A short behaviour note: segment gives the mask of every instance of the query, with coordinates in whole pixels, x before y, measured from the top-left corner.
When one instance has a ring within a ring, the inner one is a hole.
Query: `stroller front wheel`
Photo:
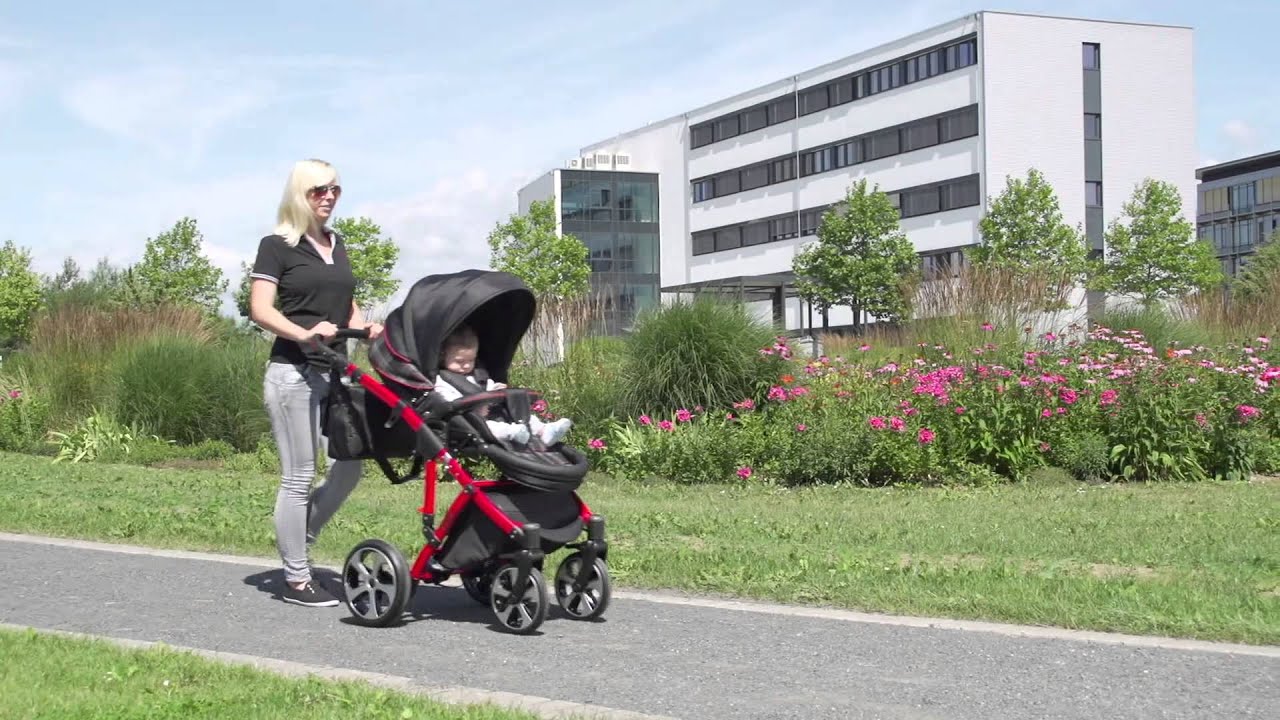
[[[396,621],[403,615],[413,591],[413,584],[407,563],[401,552],[391,545],[379,539],[366,539],[354,547],[344,563],[343,576],[344,601],[355,622],[361,625],[373,627],[384,627]]]
[[[547,617],[549,601],[547,586],[541,571],[535,567],[529,569],[528,579],[521,588],[515,587],[520,571],[514,563],[506,563],[492,577],[489,595],[489,604],[503,630],[518,634],[528,634],[537,630]]]
[[[597,618],[603,614],[608,606],[611,594],[611,585],[609,575],[604,560],[598,557],[584,575],[582,569],[584,558],[582,554],[575,552],[564,559],[557,570],[554,584],[556,599],[561,608],[572,618],[578,620],[589,620]]]

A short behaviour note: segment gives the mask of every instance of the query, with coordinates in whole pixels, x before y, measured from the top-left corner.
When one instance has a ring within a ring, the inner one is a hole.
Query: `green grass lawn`
[[[26,720],[76,718],[80,720],[148,720],[243,717],[267,720],[362,718],[376,720],[532,720],[533,715],[491,707],[466,707],[452,706],[358,682],[336,682],[314,678],[289,678],[241,665],[227,664],[164,648],[126,649],[101,641],[0,629],[0,712],[0,719]]]
[[[1270,644],[1280,643],[1280,483],[1108,486],[1033,484],[976,490],[820,488],[789,490],[747,485],[695,487],[628,483],[595,477],[580,491],[589,504],[609,518],[610,566],[617,586],[672,589],[877,611]],[[216,470],[156,469],[117,465],[53,465],[47,458],[0,454],[0,530],[274,557],[272,520],[276,480],[270,476]],[[316,550],[317,561],[338,563],[357,540],[376,535],[398,544],[409,558],[421,542],[415,510],[421,501],[419,483],[394,487],[375,473],[358,489],[326,530]],[[440,515],[457,486],[446,483],[440,494]]]

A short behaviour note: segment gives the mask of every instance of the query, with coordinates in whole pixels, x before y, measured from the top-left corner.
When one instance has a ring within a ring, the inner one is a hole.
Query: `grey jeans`
[[[283,562],[286,581],[296,583],[310,580],[308,549],[315,541],[321,530],[359,482],[363,468],[360,461],[330,461],[326,481],[313,491],[311,486],[315,475],[317,449],[327,452],[327,441],[320,432],[320,409],[328,393],[329,381],[325,374],[310,367],[299,368],[289,364],[268,363],[264,378],[264,400],[281,460],[281,481],[277,496],[274,517],[277,545]]]

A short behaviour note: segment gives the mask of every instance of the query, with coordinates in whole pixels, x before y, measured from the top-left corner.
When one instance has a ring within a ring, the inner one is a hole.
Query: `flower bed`
[[[771,361],[783,356],[788,368],[761,404],[746,400],[724,409],[679,408],[668,418],[641,417],[613,423],[609,433],[588,443],[601,470],[623,477],[705,482],[757,478],[789,484],[848,482],[871,486],[898,483],[983,483],[1025,479],[1034,469],[1056,465],[1080,480],[1242,480],[1271,463],[1272,441],[1277,435],[1277,393],[1271,389],[1280,375],[1269,340],[1261,337],[1249,345],[1215,350],[1206,347],[1174,348],[1158,353],[1136,332],[1100,328],[1069,343],[1049,333],[1027,351],[988,345],[962,350],[920,345],[915,356],[876,366],[845,358],[798,359],[782,337],[760,354]]]

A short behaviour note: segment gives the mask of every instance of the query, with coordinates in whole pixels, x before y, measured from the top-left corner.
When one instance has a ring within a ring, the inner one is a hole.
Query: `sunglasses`
[[[325,185],[313,187],[308,190],[308,195],[315,197],[322,197],[332,191],[335,198],[339,197],[342,192],[341,186],[337,184],[328,184],[330,185]]]

